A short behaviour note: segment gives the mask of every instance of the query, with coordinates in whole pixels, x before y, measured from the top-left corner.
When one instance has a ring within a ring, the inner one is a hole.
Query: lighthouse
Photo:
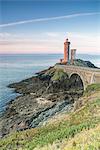
[[[74,62],[76,55],[76,49],[71,49],[71,63],[73,66]]]
[[[69,64],[73,65],[74,63],[76,53],[76,49],[71,49],[70,51],[70,43],[67,38],[64,43],[64,58],[62,59],[60,59],[60,64]]]
[[[70,43],[67,38],[64,43],[64,58],[62,59],[60,59],[60,63],[65,64],[67,64],[69,62],[70,56]]]
[[[66,41],[64,43],[64,62],[67,63],[69,62],[69,59],[70,55],[69,57],[70,53],[70,43],[67,38]]]

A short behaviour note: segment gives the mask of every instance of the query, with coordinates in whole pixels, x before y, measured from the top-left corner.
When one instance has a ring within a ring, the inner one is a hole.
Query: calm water
[[[32,76],[37,72],[47,68],[50,66],[54,65],[55,63],[59,61],[59,59],[63,57],[63,55],[61,54],[33,54],[31,55],[0,55],[0,112],[4,110],[5,108],[6,103],[10,101],[12,99],[16,97],[16,94],[13,89],[7,88],[7,85],[11,83],[21,81],[21,80]],[[99,67],[100,67],[100,58],[99,54],[98,56],[89,55],[85,55],[79,54],[81,55],[77,55],[77,57],[82,59],[91,61],[92,62]]]

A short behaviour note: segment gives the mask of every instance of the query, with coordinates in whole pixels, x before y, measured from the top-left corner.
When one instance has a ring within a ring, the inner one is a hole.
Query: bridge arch
[[[85,85],[84,79],[82,75],[76,72],[72,72],[69,76],[70,81],[70,85],[71,83],[73,87],[73,84],[76,86],[80,86],[81,89],[85,90],[86,86]],[[79,84],[80,84],[81,85],[79,85]]]
[[[79,75],[83,83],[84,89],[85,90],[86,89],[88,85],[95,83],[100,83],[100,69],[98,68],[83,67],[71,65],[62,65],[56,64],[55,67],[55,69],[63,69],[65,73],[66,72],[68,74],[69,78],[74,74],[75,74]]]

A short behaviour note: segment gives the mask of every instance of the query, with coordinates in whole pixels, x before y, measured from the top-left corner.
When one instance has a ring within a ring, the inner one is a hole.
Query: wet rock
[[[16,109],[12,107],[10,109],[6,110],[7,114],[6,112],[6,117],[9,118],[12,116],[16,115],[17,114],[19,113],[15,111],[17,110]]]

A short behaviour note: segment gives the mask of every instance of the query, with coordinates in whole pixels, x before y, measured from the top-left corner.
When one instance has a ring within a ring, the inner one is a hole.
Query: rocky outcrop
[[[86,67],[97,68],[99,67],[97,67],[92,63],[90,61],[86,61],[79,59],[75,59],[74,61],[74,65],[79,66]]]
[[[11,84],[7,87],[14,88],[16,93],[17,92],[21,94],[22,95],[18,97],[10,102],[9,103],[6,110],[3,114],[0,120],[2,120],[2,125],[0,122],[0,127],[1,133],[0,131],[0,136],[3,136],[14,131],[24,130],[28,128],[31,128],[39,126],[46,120],[56,114],[64,111],[68,111],[68,112],[72,109],[74,101],[76,100],[82,95],[83,91],[82,89],[78,91],[69,87],[70,80],[69,79],[67,73],[63,72],[63,70],[59,69],[55,69],[53,66],[48,69],[37,73],[37,75],[30,78],[22,81],[18,83]]]

